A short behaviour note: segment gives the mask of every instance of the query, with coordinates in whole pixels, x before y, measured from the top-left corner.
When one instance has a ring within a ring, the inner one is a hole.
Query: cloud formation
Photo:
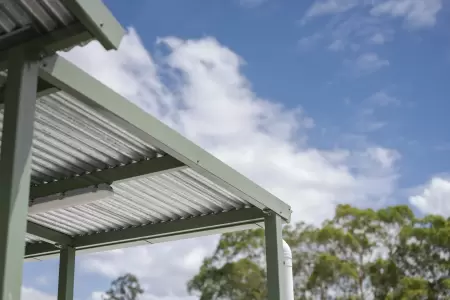
[[[318,0],[313,3],[307,11],[305,15],[308,18],[310,18],[324,15],[342,13],[347,11],[355,7],[359,4],[359,0]]]
[[[21,294],[21,300],[55,300],[56,298],[56,296],[48,294],[33,288],[29,287],[22,287]]]
[[[363,53],[358,56],[355,61],[346,61],[345,63],[353,74],[358,76],[363,75],[367,75],[389,66],[390,62],[386,59],[381,58],[377,53],[371,52],[366,52],[368,53]]]
[[[316,0],[309,8],[306,12],[304,18],[309,19],[316,17],[327,15],[334,15],[344,13],[353,9],[359,9],[368,10],[372,16],[386,16],[394,18],[402,18],[407,26],[415,29],[435,26],[438,13],[440,12],[443,6],[442,0],[381,0],[377,1],[367,0]]]
[[[238,0],[241,6],[242,5],[244,7],[253,8],[257,7],[263,4],[267,0]]]
[[[414,195],[409,198],[409,202],[423,213],[426,214],[433,214],[442,215],[450,217],[450,181],[448,178],[438,177],[434,177],[424,186],[420,188],[418,192]]]
[[[442,0],[389,0],[380,2],[371,9],[371,14],[377,16],[386,15],[392,17],[399,17],[404,18],[406,25],[413,28],[433,27],[436,23],[437,15],[442,8]]]
[[[332,215],[335,205],[343,202],[357,204],[361,206],[375,206],[390,195],[395,188],[397,176],[395,164],[398,157],[396,151],[377,145],[369,145],[356,149],[316,149],[308,143],[308,130],[317,125],[301,108],[287,109],[280,103],[259,97],[252,89],[250,82],[242,74],[241,69],[245,61],[231,50],[212,38],[193,40],[184,40],[174,37],[161,38],[158,42],[159,56],[156,60],[147,52],[134,29],[130,29],[118,51],[105,53],[96,42],[64,54],[83,69],[190,139],[194,141],[292,206],[294,221],[302,220],[316,224]],[[149,292],[147,296],[162,299],[181,299],[186,296],[185,281],[196,272],[203,256],[214,248],[217,237],[208,237],[201,239],[181,241],[96,254],[84,257],[81,263],[83,271],[110,278],[126,271],[135,273],[141,277]]]

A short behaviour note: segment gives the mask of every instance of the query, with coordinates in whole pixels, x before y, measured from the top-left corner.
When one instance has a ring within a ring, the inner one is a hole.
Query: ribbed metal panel
[[[88,204],[61,209],[33,215],[29,215],[29,220],[72,236],[82,235],[132,227],[152,223],[157,223],[218,213],[251,206],[250,204],[212,182],[192,169],[187,168],[123,181],[113,184],[114,193],[113,197]],[[156,158],[164,153],[118,126],[82,103],[62,92],[37,99],[35,128],[32,153],[32,184],[37,185],[86,173],[123,165],[142,160]],[[31,244],[40,240],[35,236],[27,235],[26,241]],[[0,111],[0,130],[3,122],[3,111]]]
[[[187,169],[182,171],[177,171],[128,181],[113,185],[115,194],[112,198],[98,201],[92,203],[29,216],[30,220],[37,223],[73,236],[88,234],[116,229],[120,229],[152,223],[157,223],[199,216],[222,212],[251,206],[249,204],[211,182],[194,171]]]
[[[60,0],[2,0],[0,3],[0,39],[5,35],[9,35],[23,30],[29,28],[33,28],[40,32],[49,32],[63,26],[67,26],[74,21],[74,17],[70,12],[63,4]]]
[[[33,147],[32,184],[40,184],[111,167],[118,166],[149,158],[154,158],[158,152],[150,145],[103,118],[81,103],[62,93],[56,93],[38,100],[36,110],[36,117]],[[0,111],[0,129],[3,123],[3,111]]]

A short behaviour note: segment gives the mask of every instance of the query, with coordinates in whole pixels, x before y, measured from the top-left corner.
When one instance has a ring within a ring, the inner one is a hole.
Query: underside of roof
[[[58,28],[66,26],[74,22],[75,18],[73,14],[69,10],[61,1],[41,0],[24,1],[18,0],[4,0],[0,5],[0,37],[17,34],[22,31],[33,28],[37,32],[50,32]]]
[[[151,243],[240,229],[257,228],[263,226],[264,216],[269,211],[278,214],[288,221],[290,217],[290,207],[179,134],[59,56],[42,61],[38,86],[32,154],[32,164],[26,258],[39,258],[58,253],[58,245],[71,244],[79,250],[104,249],[116,245]],[[72,192],[84,189],[96,189],[101,185],[107,186],[112,192],[108,197],[93,201],[52,206]],[[45,198],[50,208],[43,210],[34,210],[34,205]],[[0,123],[3,123],[3,108],[0,108]]]
[[[121,26],[106,7],[101,0],[1,0],[0,5],[0,70],[5,68],[6,53],[13,48],[26,46],[33,49],[36,55],[41,57],[54,54],[55,51],[66,50],[94,39],[99,41],[106,50],[117,49],[125,32]]]

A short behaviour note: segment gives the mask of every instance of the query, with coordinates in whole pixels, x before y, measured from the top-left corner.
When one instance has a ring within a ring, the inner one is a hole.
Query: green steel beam
[[[49,83],[75,97],[82,102],[88,105],[99,113],[110,119],[171,156],[177,159],[217,184],[236,194],[255,206],[263,210],[267,209],[273,211],[283,217],[286,221],[290,221],[291,211],[290,206],[277,198],[213,156],[178,133],[121,96],[62,57],[56,56],[42,60],[40,76]]]
[[[282,287],[286,285],[282,284],[286,279],[283,270],[283,266],[284,260],[283,256],[282,233],[282,221],[280,217],[273,213],[266,215],[265,222],[266,255],[267,275],[268,295],[268,299],[273,300],[282,300],[286,299],[285,292]]]
[[[169,156],[165,156],[157,158],[151,159],[133,163],[128,165],[120,166],[83,175],[31,187],[30,195],[30,199],[48,196],[68,191],[87,187],[104,183],[110,184],[124,180],[134,179],[141,176],[155,175],[170,171],[175,171],[180,170],[186,167],[183,163]]]
[[[59,268],[58,289],[58,295],[57,300],[73,300],[74,292],[74,286],[75,264],[75,248],[68,246],[63,246],[60,252]]]
[[[73,243],[73,239],[69,236],[65,234],[60,232],[41,225],[30,221],[29,222],[28,220],[26,229],[27,233],[28,233],[40,238],[45,241],[53,244],[64,245],[72,245]]]
[[[85,253],[108,250],[145,244],[151,244],[215,234],[219,234],[236,230],[241,230],[259,228],[263,227],[264,217],[264,213],[257,208],[248,208],[240,210],[225,212],[214,215],[201,216],[192,218],[155,224],[151,224],[119,230],[93,234],[85,236],[74,237],[73,244],[79,253]],[[58,249],[52,245],[45,243],[27,244],[25,256],[26,259],[41,259],[52,256],[58,253]]]
[[[6,82],[4,116],[0,160],[0,300],[20,299],[22,276],[22,266],[25,242],[26,222],[28,205],[31,170],[31,155],[38,72],[39,67],[38,63],[30,61],[24,49],[16,49],[8,54],[8,77]]]
[[[23,38],[16,42],[21,45],[19,46],[29,49],[33,49],[37,56],[53,55],[57,51],[64,50],[89,41],[93,39],[92,34],[86,30],[86,28],[80,23],[76,23],[64,28],[56,30],[50,33],[32,38]],[[0,71],[6,69],[7,65],[8,50],[0,51]],[[9,47],[11,48],[15,45],[11,45]],[[26,39],[26,42],[22,41]]]
[[[227,227],[246,224],[250,223],[253,224],[263,221],[264,215],[259,209],[244,209],[231,212],[183,220],[137,227],[121,231],[114,231],[78,237],[73,240],[77,248],[87,248],[105,246],[138,240],[150,240],[153,238],[161,238],[165,236],[169,236],[186,234],[194,232],[199,232],[207,230],[216,229],[224,226]]]
[[[69,9],[88,30],[102,45],[106,50],[117,49],[125,33],[124,29],[101,0],[67,0],[63,2]]]
[[[48,258],[52,258],[60,254],[60,250],[57,245],[45,242],[40,242],[38,243],[27,243],[25,247],[25,261],[43,260],[44,259]]]

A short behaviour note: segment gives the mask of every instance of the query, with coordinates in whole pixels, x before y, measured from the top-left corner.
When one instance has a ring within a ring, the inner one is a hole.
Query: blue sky
[[[449,163],[446,159],[436,159],[447,154],[444,149],[449,148],[446,125],[446,102],[450,87],[447,83],[450,59],[448,20],[445,16],[450,8],[441,3],[442,7],[433,17],[435,21],[429,22],[386,15],[376,18],[371,15],[369,7],[356,7],[341,14],[332,13],[305,18],[312,5],[310,1],[246,1],[254,4],[245,5],[238,0],[190,1],[169,0],[165,1],[135,0],[133,6],[124,5],[121,1],[110,0],[105,2],[124,25],[135,27],[147,48],[152,52],[156,38],[172,35],[190,39],[212,36],[245,59],[246,63],[242,70],[250,81],[255,92],[260,96],[280,102],[289,107],[301,106],[319,125],[313,135],[314,142],[323,147],[335,146],[339,141],[334,137],[347,134],[363,134],[372,140],[399,150],[402,155],[402,182],[405,186],[419,184],[426,180],[431,174],[448,171]],[[396,100],[394,104],[376,108],[372,118],[374,123],[384,123],[382,128],[368,132],[355,126],[365,100],[380,90]],[[350,64],[366,53],[372,53],[389,64],[368,74],[355,74]],[[356,45],[358,50],[345,49],[334,51],[328,48],[336,41]],[[377,44],[370,40],[378,35],[382,37]],[[328,132],[324,137],[323,128]],[[435,159],[425,159],[431,156]]]
[[[332,0],[310,1],[266,0],[171,0],[161,1],[133,0],[132,4],[119,0],[104,1],[129,32],[118,54],[106,54],[96,45],[74,50],[67,56],[87,71],[201,145],[293,206],[296,219],[318,223],[330,215],[336,203],[347,202],[357,205],[377,207],[397,203],[409,203],[419,213],[441,213],[450,215],[450,183],[448,179],[450,143],[447,117],[450,69],[449,5],[442,0]],[[132,249],[121,252],[81,257],[77,266],[77,299],[96,299],[113,277],[126,269],[141,274],[150,290],[145,299],[196,299],[185,297],[184,282],[195,271],[202,257],[212,249],[215,240],[207,238],[148,249]],[[56,292],[57,260],[25,264],[24,283],[26,296],[50,300]],[[159,264],[168,251],[178,251],[185,261],[171,265],[169,274]],[[160,269],[160,277],[180,271],[171,285],[149,274]],[[236,156],[240,149],[250,155],[245,159]],[[268,163],[263,167],[256,163],[262,159]],[[131,87],[123,83],[128,81],[138,82]],[[214,106],[223,108],[219,113]]]

